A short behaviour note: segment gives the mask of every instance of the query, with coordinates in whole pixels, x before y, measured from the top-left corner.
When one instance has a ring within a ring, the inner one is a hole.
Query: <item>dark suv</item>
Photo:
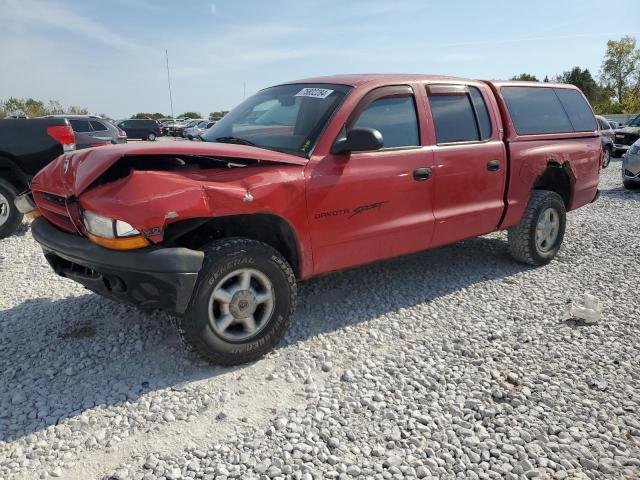
[[[156,120],[146,119],[129,119],[118,122],[117,125],[120,129],[124,130],[130,139],[140,139],[144,140],[155,141],[158,136],[161,136],[160,124]]]
[[[640,138],[640,115],[638,115],[625,126],[622,128],[615,131],[614,144],[614,150],[613,152],[614,156],[619,156],[627,152],[632,144]]]

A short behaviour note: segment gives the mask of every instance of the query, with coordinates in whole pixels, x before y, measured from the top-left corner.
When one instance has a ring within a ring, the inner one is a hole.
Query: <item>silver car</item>
[[[631,145],[623,157],[622,168],[622,177],[625,188],[630,189],[635,189],[640,188],[640,138]]]
[[[202,133],[207,129],[214,125],[217,122],[213,121],[200,121],[195,125],[184,129],[183,136],[191,140],[198,137]]]

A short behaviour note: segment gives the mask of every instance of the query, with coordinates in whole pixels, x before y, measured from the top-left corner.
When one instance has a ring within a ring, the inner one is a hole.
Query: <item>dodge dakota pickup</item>
[[[303,80],[266,88],[244,101],[204,134],[201,142],[110,146],[62,155],[33,178],[31,193],[18,199],[22,211],[41,216],[32,223],[32,231],[54,271],[100,294],[146,309],[161,308],[171,313],[186,345],[213,363],[236,364],[257,359],[280,341],[294,313],[298,281],[346,268],[446,244],[498,230],[508,230],[508,249],[516,261],[543,266],[555,257],[564,238],[566,213],[596,200],[603,154],[596,121],[587,100],[577,88],[564,84],[465,80],[458,78],[417,75],[344,75]]]

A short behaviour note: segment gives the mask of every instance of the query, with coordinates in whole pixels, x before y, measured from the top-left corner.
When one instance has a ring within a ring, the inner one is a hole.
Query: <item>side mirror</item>
[[[338,154],[359,151],[365,151],[378,150],[382,148],[384,144],[382,134],[378,130],[371,128],[354,128],[348,132],[346,136],[339,137],[334,144],[331,150],[331,154]]]

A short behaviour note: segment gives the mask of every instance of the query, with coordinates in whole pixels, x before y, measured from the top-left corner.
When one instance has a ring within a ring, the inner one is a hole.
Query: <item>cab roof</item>
[[[314,77],[287,82],[287,84],[310,83],[322,83],[344,85],[356,87],[366,84],[381,84],[411,82],[420,82],[424,81],[437,82],[447,81],[456,82],[480,82],[491,84],[498,88],[505,86],[538,87],[557,88],[571,88],[576,89],[574,85],[546,82],[534,82],[510,80],[481,80],[450,76],[419,74],[393,74],[371,73],[365,73],[361,74],[344,74]]]
[[[405,82],[423,81],[428,80],[436,81],[440,80],[461,81],[466,81],[466,79],[456,77],[418,74],[392,74],[366,73],[364,74],[348,74],[314,77],[288,82],[289,84],[302,83],[325,83],[351,86],[355,87],[361,85],[374,82],[377,83],[382,82],[386,83]]]

